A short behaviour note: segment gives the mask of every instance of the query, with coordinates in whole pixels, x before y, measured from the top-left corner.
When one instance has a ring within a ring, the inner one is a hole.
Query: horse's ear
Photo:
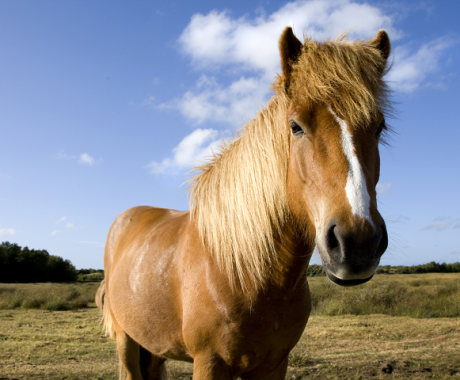
[[[302,43],[297,39],[293,32],[291,27],[286,27],[282,33],[279,42],[279,48],[280,52],[282,73],[286,88],[288,88],[289,84],[290,76],[292,69],[292,65],[297,59],[301,52]]]
[[[390,54],[391,50],[391,45],[389,37],[385,30],[380,30],[370,44],[381,51],[382,59],[383,57],[386,61],[387,60]]]

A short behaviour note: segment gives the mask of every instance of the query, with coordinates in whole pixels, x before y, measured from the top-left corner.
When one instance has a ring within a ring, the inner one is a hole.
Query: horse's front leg
[[[235,378],[231,374],[231,370],[229,366],[219,357],[215,355],[198,355],[194,357],[193,374],[193,380],[231,380]]]

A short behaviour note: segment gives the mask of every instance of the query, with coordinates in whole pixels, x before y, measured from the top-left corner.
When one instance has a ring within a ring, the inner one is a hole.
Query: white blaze
[[[375,227],[370,214],[370,197],[367,190],[366,179],[361,165],[356,155],[352,139],[352,136],[348,129],[347,123],[341,119],[329,108],[330,113],[332,114],[340,126],[342,134],[342,145],[344,152],[349,164],[349,169],[346,186],[345,188],[347,197],[351,206],[353,214],[367,219],[374,229]]]

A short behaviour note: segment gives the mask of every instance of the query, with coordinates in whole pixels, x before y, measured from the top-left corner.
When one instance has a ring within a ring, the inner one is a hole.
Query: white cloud
[[[62,231],[59,230],[55,230],[52,232],[51,233],[52,236],[55,236]]]
[[[64,228],[69,229],[71,229],[75,227],[73,223],[69,222],[67,222],[64,226]],[[67,220],[67,216],[62,216],[56,223],[56,224],[60,224],[65,222]],[[52,234],[53,236],[62,231],[59,230],[56,230],[52,232]]]
[[[18,232],[17,231],[11,228],[2,228],[4,229],[0,229],[0,236],[3,236],[14,235]]]
[[[57,154],[56,152],[56,158],[63,160],[75,160],[76,158],[76,156],[67,154],[64,150],[60,150]]]
[[[300,38],[305,32],[317,39],[324,40],[328,38],[334,38],[343,31],[353,29],[353,35],[370,37],[380,29],[386,28],[394,40],[401,34],[393,28],[391,18],[383,13],[379,8],[364,4],[355,3],[349,0],[314,0],[312,1],[296,1],[288,3],[272,14],[267,17],[263,15],[251,20],[244,17],[235,20],[227,11],[220,12],[212,11],[206,15],[198,14],[193,15],[189,24],[180,36],[179,41],[184,53],[189,56],[198,67],[208,67],[216,65],[235,65],[246,70],[260,70],[273,76],[279,67],[278,40],[281,33],[286,26],[292,26]]]
[[[221,144],[221,140],[217,131],[213,129],[197,129],[184,138],[172,151],[172,157],[166,158],[159,162],[153,161],[146,166],[152,174],[159,174],[164,173],[169,169],[189,167],[196,165],[206,160],[206,158],[212,156],[213,152],[217,153]]]
[[[385,217],[385,220],[392,223],[405,223],[410,220],[410,218],[404,215],[397,214],[395,215],[391,215],[387,217]]]
[[[85,165],[93,166],[95,162],[94,158],[89,155],[90,154],[84,153],[82,154],[81,154],[79,159],[78,162],[82,164],[87,164]]]
[[[86,165],[93,166],[95,162],[95,159],[87,153],[83,153],[79,156],[78,161],[78,163],[84,164]],[[56,155],[56,158],[63,160],[66,160],[73,161],[77,160],[77,156],[66,154],[64,150],[60,150]]]
[[[203,75],[198,81],[194,89],[186,92],[181,98],[159,106],[159,108],[174,108],[179,110],[183,116],[198,125],[208,121],[214,121],[239,126],[255,113],[269,98],[269,87],[275,76],[280,70],[280,60],[278,50],[278,39],[285,26],[293,27],[301,39],[304,32],[319,40],[334,38],[343,31],[353,29],[352,36],[361,37],[372,37],[380,28],[385,28],[394,40],[402,35],[392,25],[392,19],[378,8],[367,4],[360,4],[347,0],[291,1],[269,16],[262,15],[253,19],[245,18],[234,19],[229,12],[212,11],[206,15],[195,14],[179,38],[179,44],[183,53],[189,57],[196,68],[202,70],[216,71],[223,69],[240,77],[227,86],[221,85],[213,78]]]
[[[435,72],[439,69],[439,63],[442,53],[457,42],[452,39],[447,37],[443,37],[422,45],[415,53],[411,54],[408,46],[399,46],[394,49],[394,64],[386,78],[395,90],[405,92],[411,92],[417,89],[422,85],[428,74]]]
[[[460,249],[458,249],[453,251],[452,250],[451,254],[460,254]]]
[[[142,106],[152,107],[154,103],[155,97],[153,96],[151,96],[147,98],[142,102]]]
[[[444,230],[451,226],[453,222],[448,218],[437,218],[434,222],[428,225],[423,229],[425,230],[442,231]]]
[[[259,77],[252,77],[248,78],[242,77],[227,87],[220,85],[214,78],[203,75],[198,81],[194,90],[188,91],[182,97],[167,104],[163,104],[158,108],[178,108],[184,117],[188,119],[194,124],[198,125],[207,121],[211,121],[227,123],[236,126],[240,126],[247,121],[248,116],[255,113],[260,106],[268,100],[268,93],[269,83],[264,83],[264,79]]]
[[[378,194],[381,195],[387,194],[391,189],[392,188],[392,184],[390,183],[378,183],[376,189]]]
[[[394,22],[400,16],[386,14],[384,10],[372,5],[355,2],[351,0],[298,0],[286,4],[272,14],[262,13],[254,18],[245,17],[235,18],[227,11],[212,11],[207,14],[194,14],[178,40],[182,52],[189,58],[196,69],[205,70],[212,75],[224,73],[237,78],[229,85],[224,85],[207,75],[202,75],[194,88],[187,91],[182,97],[161,105],[157,108],[175,108],[196,126],[209,121],[229,124],[239,128],[247,118],[252,116],[269,98],[269,87],[275,76],[280,70],[280,60],[278,50],[278,39],[285,26],[292,26],[297,36],[301,38],[304,33],[318,40],[333,39],[340,33],[346,30],[352,30],[351,37],[371,38],[380,29],[386,29],[394,43],[404,34],[393,26]],[[395,90],[406,92],[415,91],[426,79],[428,74],[434,72],[438,68],[442,52],[454,43],[449,38],[441,38],[434,41],[424,44],[413,54],[406,45],[394,48],[394,66],[387,77]],[[152,104],[147,98],[144,103]]]

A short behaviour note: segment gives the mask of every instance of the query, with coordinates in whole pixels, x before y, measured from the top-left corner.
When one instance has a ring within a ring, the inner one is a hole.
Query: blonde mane
[[[364,40],[352,41],[348,40],[348,33],[343,33],[334,41],[327,41],[320,43],[306,37],[298,60],[293,64],[288,95],[297,102],[314,104],[319,103],[325,104],[332,108],[336,114],[353,126],[363,126],[367,124],[375,117],[379,111],[385,114],[392,113],[392,108],[389,98],[390,90],[382,78],[388,70],[387,66],[387,60],[382,57],[381,51],[372,46],[372,40]]]
[[[275,237],[281,235],[281,230],[290,214],[287,202],[287,177],[289,158],[290,131],[286,114],[291,100],[296,102],[323,103],[330,105],[338,115],[352,123],[362,124],[371,119],[377,111],[384,112],[388,107],[387,97],[388,89],[381,78],[385,70],[386,60],[382,59],[378,50],[370,46],[370,41],[359,41],[352,43],[342,36],[334,42],[328,41],[321,43],[306,39],[298,60],[294,63],[290,84],[287,91],[283,76],[278,76],[272,86],[276,94],[271,99],[266,107],[246,125],[236,139],[222,146],[222,150],[207,163],[194,169],[198,172],[190,181],[190,202],[191,218],[196,225],[205,246],[216,258],[220,268],[226,272],[232,285],[239,284],[244,290],[249,283],[263,285],[270,274],[269,268],[277,258],[275,250]]]
[[[190,203],[191,211],[205,245],[216,257],[221,268],[225,270],[232,284],[238,281],[244,289],[248,278],[253,281],[262,282],[267,276],[265,268],[275,259],[274,234],[280,231],[288,210],[286,192],[287,169],[289,157],[289,130],[284,127],[287,105],[284,96],[272,98],[267,107],[258,113],[256,117],[245,126],[241,135],[228,144],[222,147],[221,152],[206,164],[196,168],[200,172],[191,180]]]

